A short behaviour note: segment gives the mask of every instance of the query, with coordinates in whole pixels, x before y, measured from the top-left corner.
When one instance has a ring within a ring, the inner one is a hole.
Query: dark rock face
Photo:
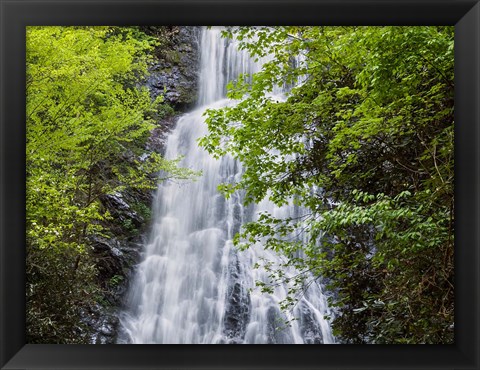
[[[97,235],[90,237],[91,252],[97,271],[98,284],[102,292],[102,299],[99,304],[84,313],[83,320],[93,333],[89,342],[96,344],[116,343],[119,322],[118,311],[121,306],[133,273],[134,266],[139,262],[143,241],[141,233],[146,227],[147,220],[132,208],[132,204],[150,204],[151,194],[147,193],[127,193],[107,195],[101,199],[103,205],[113,217],[105,226],[111,236],[107,237]]]
[[[123,195],[119,193],[113,194],[107,194],[101,198],[102,204],[111,212],[112,216],[116,218],[121,222],[131,222],[134,226],[138,228],[142,226],[144,222],[144,219],[134,211],[131,207],[124,199]]]
[[[128,289],[128,285],[133,273],[133,268],[135,264],[139,262],[141,248],[140,237],[135,241],[128,242],[113,238],[109,239],[102,237],[94,236],[91,241],[93,250],[92,253],[96,261],[99,283],[103,291],[103,300],[102,304],[92,308],[84,314],[84,321],[92,330],[93,334],[90,343],[101,344],[115,343],[117,336],[117,332],[119,321],[117,314],[118,308],[122,306],[123,299]]]
[[[300,306],[301,314],[299,323],[302,336],[305,344],[323,344],[323,337],[321,329],[319,323],[315,319],[311,310],[304,302],[300,302]]]
[[[128,289],[129,283],[134,272],[134,266],[139,262],[143,243],[142,232],[146,227],[147,220],[132,207],[133,204],[146,204],[150,207],[151,193],[127,193],[107,195],[101,199],[103,207],[109,211],[113,218],[107,222],[104,226],[110,236],[95,235],[90,237],[91,252],[97,272],[97,281],[102,294],[102,298],[97,305],[82,314],[82,321],[91,329],[90,344],[107,344],[116,342],[119,322],[118,311],[122,306],[124,297]]]
[[[104,287],[114,288],[109,291],[112,295],[109,303],[114,304],[118,304],[122,297],[126,286],[126,279],[129,275],[131,267],[139,261],[141,245],[140,240],[136,242],[130,242],[120,241],[116,239],[107,239],[103,237],[96,236],[92,238],[93,254],[97,261],[97,268],[99,272],[99,280],[104,283]],[[106,285],[114,285],[112,287]]]
[[[143,27],[143,31],[157,38],[160,44],[156,52],[156,60],[149,69],[150,73],[145,83],[153,99],[162,95],[166,104],[170,107],[164,113],[160,112],[156,127],[152,130],[146,145],[146,150],[164,154],[167,135],[176,124],[179,114],[183,113],[196,104],[198,96],[198,67],[200,56],[199,43],[200,27],[190,26],[152,26]]]
[[[246,327],[250,318],[251,305],[249,292],[245,287],[245,283],[241,281],[243,276],[236,252],[232,250],[231,254],[229,270],[229,284],[227,290],[227,302],[224,320],[224,334],[227,339],[227,343],[232,344],[242,343],[244,339],[246,331]]]
[[[115,343],[117,335],[119,320],[114,311],[106,312],[105,308],[100,306],[96,306],[91,309],[90,312],[84,314],[84,321],[87,325],[93,329],[93,334],[90,339],[90,344],[111,344]]]
[[[198,75],[199,47],[198,43],[199,27],[191,27],[166,26],[162,27],[148,27],[147,32],[158,37],[161,44],[157,53],[158,60],[150,69],[151,74],[147,80],[147,84],[154,98],[162,93],[166,102],[179,111],[184,111],[193,106],[197,99],[198,81]]]
[[[161,120],[155,128],[150,132],[150,136],[146,144],[146,150],[159,153],[163,155],[165,151],[166,140],[168,132],[174,127],[177,121],[178,116],[170,116]]]

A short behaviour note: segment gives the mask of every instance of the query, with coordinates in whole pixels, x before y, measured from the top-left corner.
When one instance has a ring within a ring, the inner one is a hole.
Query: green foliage
[[[26,262],[27,274],[27,299],[26,322],[27,330],[26,337],[27,343],[37,344],[48,343],[89,343],[90,338],[87,325],[79,320],[79,312],[87,308],[89,303],[96,301],[101,292],[95,281],[96,270],[87,253],[79,252],[77,248],[68,247],[46,253],[45,250],[28,245]]]
[[[28,337],[31,342],[77,342],[74,329],[82,325],[79,321],[79,313],[95,300],[94,294],[86,293],[95,290],[94,280],[95,272],[90,263],[88,236],[102,235],[104,223],[111,217],[100,201],[102,196],[130,189],[143,190],[154,189],[161,171],[163,178],[191,178],[194,172],[177,168],[178,161],[167,161],[156,152],[144,157],[144,146],[157,116],[168,112],[168,108],[162,109],[162,96],[152,101],[147,89],[138,86],[146,74],[151,51],[156,44],[155,40],[136,28],[128,27],[27,27],[26,126],[26,164],[27,180],[26,213],[28,261],[27,265]],[[72,259],[80,262],[71,264]]]
[[[133,204],[132,203],[132,208],[141,218],[145,220],[146,223],[150,223],[149,222],[152,216],[152,212],[151,208],[144,203],[142,202],[138,202]]]
[[[236,244],[244,248],[259,243],[287,257],[285,266],[296,266],[302,273],[291,283],[291,292],[285,307],[292,307],[300,291],[313,279],[323,275],[334,295],[330,302],[338,308],[332,324],[337,336],[346,343],[453,343],[453,221],[453,27],[287,27],[240,27],[227,30],[225,36],[234,37],[255,57],[274,56],[259,72],[249,78],[243,76],[229,84],[229,97],[240,100],[238,105],[206,112],[209,134],[199,142],[216,157],[229,153],[242,161],[245,172],[239,183],[219,186],[227,195],[238,189],[246,190],[246,203],[259,201],[267,197],[279,206],[291,201],[305,208],[307,214],[300,220],[284,220],[263,214],[258,221],[247,225],[235,239]],[[300,80],[300,84],[290,90],[285,101],[277,101],[268,94],[277,86],[289,86]],[[269,268],[274,282],[285,281],[278,268]],[[300,241],[290,237],[295,231],[304,230],[308,241]],[[302,55],[303,62],[293,64],[292,55]]]
[[[116,286],[120,284],[124,279],[124,277],[120,275],[115,275],[110,279],[109,283],[114,286]]]

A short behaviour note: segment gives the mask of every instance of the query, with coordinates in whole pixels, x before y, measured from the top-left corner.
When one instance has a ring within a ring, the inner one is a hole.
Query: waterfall
[[[302,211],[292,206],[276,207],[269,201],[247,207],[243,206],[241,193],[235,193],[227,201],[216,189],[220,183],[238,181],[242,174],[241,164],[228,155],[216,160],[197,145],[197,139],[208,133],[202,113],[208,108],[218,108],[233,103],[224,98],[226,82],[242,73],[251,73],[261,69],[261,61],[254,63],[245,51],[239,51],[234,42],[221,37],[219,28],[204,29],[201,35],[201,57],[199,89],[199,108],[182,116],[167,139],[165,156],[170,159],[184,156],[181,165],[203,172],[196,182],[182,183],[171,181],[160,184],[154,202],[152,231],[145,248],[143,260],[137,267],[127,298],[127,308],[121,315],[121,334],[118,343],[176,343],[180,344],[253,343],[334,343],[330,328],[323,316],[330,314],[320,284],[312,284],[291,313],[286,316],[279,308],[279,302],[286,298],[286,286],[277,286],[272,294],[262,293],[254,286],[257,280],[268,281],[268,273],[261,268],[252,268],[262,257],[279,264],[279,257],[259,246],[240,252],[233,246],[232,239],[244,223],[255,219],[260,211],[267,211],[277,216],[290,216]],[[282,319],[298,318],[289,325],[279,325]],[[292,277],[296,271],[286,271]]]

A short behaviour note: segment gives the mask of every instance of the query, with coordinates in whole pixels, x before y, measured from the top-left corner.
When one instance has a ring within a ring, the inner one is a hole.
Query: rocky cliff
[[[199,27],[189,27],[170,26],[166,27],[147,27],[143,30],[148,34],[153,35],[159,39],[160,45],[157,49],[156,53],[157,59],[150,69],[151,73],[147,81],[147,85],[150,89],[153,97],[163,94],[165,101],[177,111],[183,111],[191,107],[196,101],[197,96],[199,49],[198,39],[199,33]]]

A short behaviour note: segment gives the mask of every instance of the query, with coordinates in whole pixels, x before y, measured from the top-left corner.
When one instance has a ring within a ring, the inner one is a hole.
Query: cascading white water
[[[259,211],[267,211],[276,216],[298,215],[299,210],[292,206],[276,207],[268,201],[244,209],[241,194],[236,193],[227,200],[216,190],[219,183],[238,181],[242,174],[241,164],[227,156],[216,160],[197,145],[197,139],[208,133],[202,115],[206,108],[217,108],[233,103],[224,98],[226,82],[242,73],[252,73],[261,68],[261,63],[253,63],[246,52],[237,50],[234,43],[221,38],[219,28],[202,29],[199,101],[199,108],[181,117],[166,144],[166,158],[183,157],[182,166],[202,171],[202,176],[193,183],[177,183],[173,181],[160,184],[154,204],[154,222],[149,242],[145,247],[144,259],[137,268],[128,297],[128,310],[121,315],[122,337],[118,343],[185,343],[201,344],[224,343],[333,343],[333,337],[324,315],[330,314],[319,284],[312,284],[292,313],[297,319],[289,326],[279,325],[279,321],[286,318],[279,308],[279,302],[286,297],[286,286],[277,286],[273,294],[262,293],[255,288],[255,280],[269,281],[267,271],[252,268],[261,257],[276,263],[280,258],[259,246],[240,252],[233,247],[232,239],[243,223],[254,219]],[[293,276],[296,271],[286,271],[287,276]]]

